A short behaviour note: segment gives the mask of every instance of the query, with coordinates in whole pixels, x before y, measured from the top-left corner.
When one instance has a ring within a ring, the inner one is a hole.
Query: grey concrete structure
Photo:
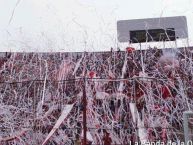
[[[188,38],[188,31],[187,24],[187,20],[185,16],[178,16],[176,17],[165,17],[155,18],[141,19],[125,20],[121,20],[117,22],[117,33],[118,41],[121,42],[129,42],[130,40],[130,31],[140,30],[157,29],[162,29],[173,28],[175,29],[175,33],[177,38]]]

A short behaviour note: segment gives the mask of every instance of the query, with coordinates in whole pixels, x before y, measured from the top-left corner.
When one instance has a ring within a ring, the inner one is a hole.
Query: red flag
[[[164,99],[168,99],[166,98],[171,97],[171,94],[169,88],[165,86],[164,85],[161,89],[162,94],[162,98]]]

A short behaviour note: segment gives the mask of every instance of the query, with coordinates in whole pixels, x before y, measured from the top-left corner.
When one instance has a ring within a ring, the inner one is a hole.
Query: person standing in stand
[[[104,134],[103,141],[104,145],[111,145],[112,141],[110,137],[108,132],[105,130],[104,129]]]
[[[81,141],[79,135],[76,135],[76,141],[75,139],[74,145],[81,145]]]

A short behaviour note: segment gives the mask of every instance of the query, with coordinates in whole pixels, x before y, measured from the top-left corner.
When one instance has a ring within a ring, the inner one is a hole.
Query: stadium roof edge
[[[84,51],[80,52],[0,52],[0,57],[5,57],[6,54],[15,53],[19,53],[20,54],[24,53],[29,54],[31,53],[36,54],[53,54],[60,53],[64,53],[68,54],[69,53],[77,54],[81,53],[79,54],[86,53],[107,53],[112,52],[110,51],[97,51],[93,52],[95,51],[92,52],[88,51],[90,52]],[[193,49],[193,46],[189,46],[191,47],[181,47],[177,48],[178,49],[182,49],[186,48]],[[163,48],[157,48],[158,50],[171,49],[176,49],[176,48],[167,48],[161,49]],[[112,51],[113,52],[126,52],[122,50],[118,51]],[[143,51],[147,50],[149,49],[144,49],[146,50],[142,50]],[[140,50],[136,50],[136,51],[140,51]]]

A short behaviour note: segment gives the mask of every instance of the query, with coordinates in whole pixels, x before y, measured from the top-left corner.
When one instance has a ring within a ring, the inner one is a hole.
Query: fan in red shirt
[[[167,76],[168,80],[172,80],[168,82],[172,83],[174,82],[175,70],[177,70],[179,67],[179,62],[175,56],[175,54],[170,52],[167,52],[167,53],[160,57],[158,65],[158,69],[159,69],[161,73],[163,73]],[[163,99],[167,99],[171,97],[172,97],[173,92],[169,84],[168,86],[166,85],[162,85],[161,90],[161,94]]]
[[[108,132],[105,130],[104,131],[104,135],[103,139],[104,145],[111,145],[112,141],[110,137]]]
[[[128,53],[133,53],[131,52],[135,51],[135,48],[131,47],[127,47],[126,50]]]
[[[89,76],[91,79],[95,77],[95,72],[94,71],[90,71],[89,74]]]

